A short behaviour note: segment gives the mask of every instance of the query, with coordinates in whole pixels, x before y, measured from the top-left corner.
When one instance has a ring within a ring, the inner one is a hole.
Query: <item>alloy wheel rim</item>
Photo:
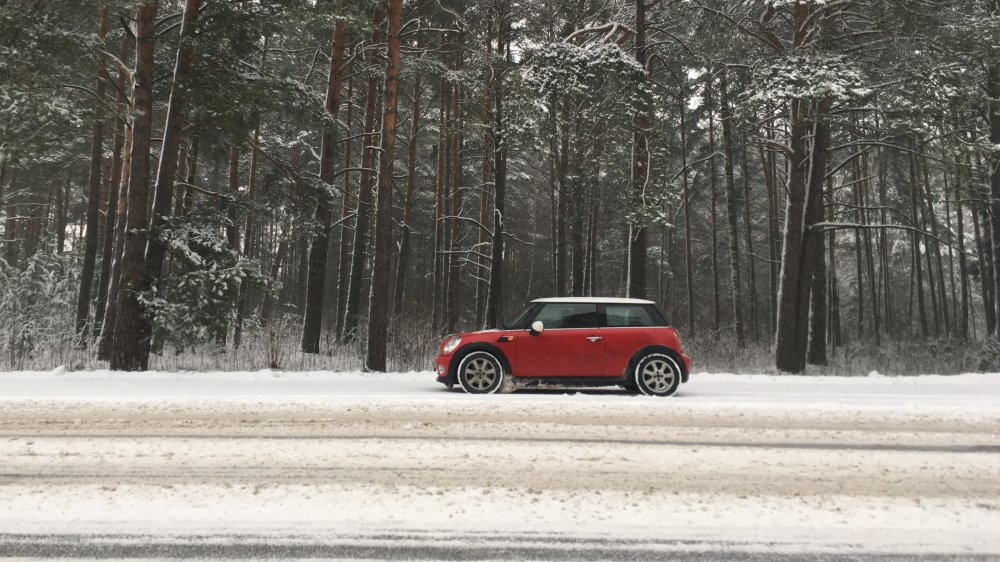
[[[641,373],[642,382],[646,388],[655,393],[662,393],[668,391],[674,383],[675,379],[674,371],[669,363],[660,359],[656,359],[647,363],[644,367]]]
[[[485,390],[495,383],[498,375],[496,367],[488,360],[484,358],[477,358],[470,361],[465,370],[466,379],[469,386],[480,391]]]

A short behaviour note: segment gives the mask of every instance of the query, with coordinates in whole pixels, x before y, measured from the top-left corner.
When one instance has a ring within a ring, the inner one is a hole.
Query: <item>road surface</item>
[[[665,558],[759,560],[990,560],[1000,553],[1000,378],[991,375],[907,379],[697,376],[673,399],[655,399],[608,392],[527,391],[479,398],[449,391],[431,381],[431,374],[166,374],[54,373],[0,374],[0,557],[93,558],[311,558],[433,560],[659,560]]]

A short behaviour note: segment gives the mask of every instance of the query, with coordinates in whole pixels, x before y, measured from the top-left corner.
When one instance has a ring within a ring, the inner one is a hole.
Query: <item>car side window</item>
[[[605,306],[605,325],[608,327],[652,327],[660,325],[659,321],[651,316],[645,307],[637,305],[612,305],[610,304]]]
[[[571,303],[550,303],[544,305],[533,320],[543,322],[546,329],[596,328],[598,324],[597,319],[597,304]]]

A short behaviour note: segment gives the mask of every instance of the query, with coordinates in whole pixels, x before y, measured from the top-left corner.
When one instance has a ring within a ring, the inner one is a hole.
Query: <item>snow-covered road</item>
[[[239,544],[286,545],[285,551],[259,550],[257,554],[296,555],[295,545],[332,556],[419,558],[591,558],[654,559],[667,553],[755,556],[762,553],[820,557],[831,554],[1000,556],[1000,376],[819,378],[696,374],[674,399],[654,399],[607,391],[580,393],[536,391],[481,397],[446,391],[429,373],[374,375],[355,373],[55,373],[0,373],[0,555],[155,556],[158,550],[128,550],[127,545],[160,545],[173,555],[214,556],[238,555]],[[369,543],[382,550],[356,550]]]

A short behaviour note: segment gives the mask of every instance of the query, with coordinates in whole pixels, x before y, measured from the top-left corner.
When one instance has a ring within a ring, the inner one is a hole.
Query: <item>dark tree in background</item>
[[[302,352],[318,353],[321,333],[329,240],[329,232],[331,227],[332,187],[336,178],[335,157],[337,139],[335,122],[338,116],[344,67],[344,53],[346,45],[346,26],[339,19],[335,25],[329,69],[329,81],[324,108],[327,114],[326,118],[332,122],[324,122],[320,158],[320,178],[322,190],[318,193],[316,212],[317,232],[312,241],[309,256],[309,269],[302,341]]]
[[[158,2],[154,0],[140,6],[137,10],[135,32],[136,43],[132,90],[134,118],[130,151],[129,184],[126,213],[118,212],[125,215],[125,230],[122,240],[122,253],[119,266],[121,279],[117,293],[118,302],[111,334],[110,366],[114,370],[145,370],[148,366],[148,356],[144,350],[140,297],[139,292],[143,281],[149,187],[153,112],[152,88],[154,56],[154,23]]]
[[[632,185],[634,204],[643,206],[652,172],[648,136],[651,132],[652,122],[651,115],[653,111],[651,100],[643,99],[641,106],[636,109],[636,115],[633,127],[632,150]],[[629,221],[628,240],[628,250],[626,295],[635,298],[645,298],[647,289],[646,271],[648,258],[648,250],[647,229],[640,219]],[[647,45],[647,33],[646,0],[635,0],[635,35],[634,48],[637,61],[648,74],[650,61],[650,56]]]
[[[390,301],[390,278],[392,223],[392,196],[398,102],[397,98],[400,57],[401,0],[388,0],[387,51],[382,122],[381,145],[379,155],[378,179],[374,229],[374,260],[368,312],[368,329],[365,366],[367,370],[386,371],[386,351]]]
[[[77,304],[76,331],[81,337],[81,342],[85,343],[88,338],[87,332],[90,309],[91,292],[97,255],[100,215],[99,207],[101,194],[104,128],[104,122],[100,117],[104,107],[98,107],[98,114],[94,120],[91,144],[90,167],[87,196],[86,235],[79,293]],[[103,41],[108,33],[108,10],[105,6],[101,13],[98,38]],[[98,76],[95,92],[97,99],[104,99],[106,90],[106,83],[103,76]],[[61,252],[62,242],[59,246]]]
[[[186,0],[181,25],[180,38],[167,107],[159,164],[156,176],[153,204],[145,256],[145,266],[142,287],[143,292],[154,290],[163,275],[163,265],[168,241],[161,232],[174,206],[174,186],[181,141],[182,128],[186,117],[185,100],[190,83],[189,75],[193,63],[195,31],[201,0]],[[148,316],[144,315],[139,336],[145,357],[142,363],[147,364],[152,332]]]

